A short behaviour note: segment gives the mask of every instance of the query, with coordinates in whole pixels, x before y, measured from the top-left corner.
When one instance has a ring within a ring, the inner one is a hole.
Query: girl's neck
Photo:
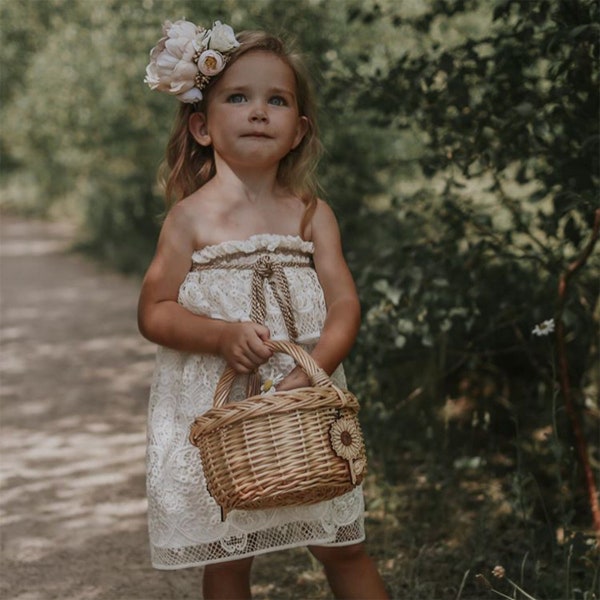
[[[217,163],[217,172],[211,183],[223,192],[228,196],[232,196],[242,201],[253,203],[275,198],[280,192],[280,187],[277,181],[277,167],[269,169],[253,169],[233,168],[225,163]]]

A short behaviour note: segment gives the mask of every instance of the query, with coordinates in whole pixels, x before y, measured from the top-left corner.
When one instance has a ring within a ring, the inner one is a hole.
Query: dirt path
[[[1,464],[3,488],[0,509],[2,520],[2,577],[0,597],[13,600],[87,599],[120,600],[142,600],[199,598],[200,572],[197,568],[172,573],[152,570],[148,556],[144,470],[146,404],[155,348],[140,337],[136,329],[135,310],[139,281],[106,272],[78,255],[66,253],[72,236],[65,226],[20,221],[3,217],[0,226],[0,326]]]

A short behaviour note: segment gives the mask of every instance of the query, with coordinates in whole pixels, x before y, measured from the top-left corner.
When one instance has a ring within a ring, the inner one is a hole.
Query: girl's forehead
[[[268,51],[260,50],[253,50],[243,55],[227,68],[218,82],[219,87],[238,82],[250,83],[263,81],[269,81],[280,84],[286,84],[295,90],[295,76],[291,67],[282,59],[278,56]]]

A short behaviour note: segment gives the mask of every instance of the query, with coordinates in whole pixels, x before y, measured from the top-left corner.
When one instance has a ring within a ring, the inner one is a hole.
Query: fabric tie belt
[[[193,263],[191,270],[196,271],[215,269],[235,270],[240,269],[252,270],[251,297],[251,309],[250,318],[254,322],[264,325],[266,317],[265,281],[267,282],[282,314],[290,340],[297,341],[298,333],[294,317],[289,284],[285,271],[285,267],[298,267],[311,268],[311,261],[309,255],[303,253],[294,259],[285,261],[275,260],[268,254],[261,255],[253,263],[230,263],[231,255],[221,260],[217,260],[207,263]]]

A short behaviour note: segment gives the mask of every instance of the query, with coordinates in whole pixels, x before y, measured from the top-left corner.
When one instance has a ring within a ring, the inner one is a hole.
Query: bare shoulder
[[[333,210],[324,200],[318,198],[316,208],[310,224],[311,233],[311,237],[315,245],[316,250],[320,247],[333,245],[335,247],[340,245],[340,235],[338,222]]]
[[[178,202],[169,212],[165,224],[171,230],[175,231],[192,250],[197,250],[212,242],[212,233],[218,221],[218,208],[212,200],[212,196],[201,189]]]
[[[196,208],[189,197],[178,202],[170,208],[165,219],[165,224],[170,224],[184,226],[189,223],[190,219],[194,217],[196,210]]]
[[[194,222],[196,218],[194,209],[186,200],[182,200],[169,209],[162,226],[160,240],[162,243],[186,253],[196,245],[196,238]]]

